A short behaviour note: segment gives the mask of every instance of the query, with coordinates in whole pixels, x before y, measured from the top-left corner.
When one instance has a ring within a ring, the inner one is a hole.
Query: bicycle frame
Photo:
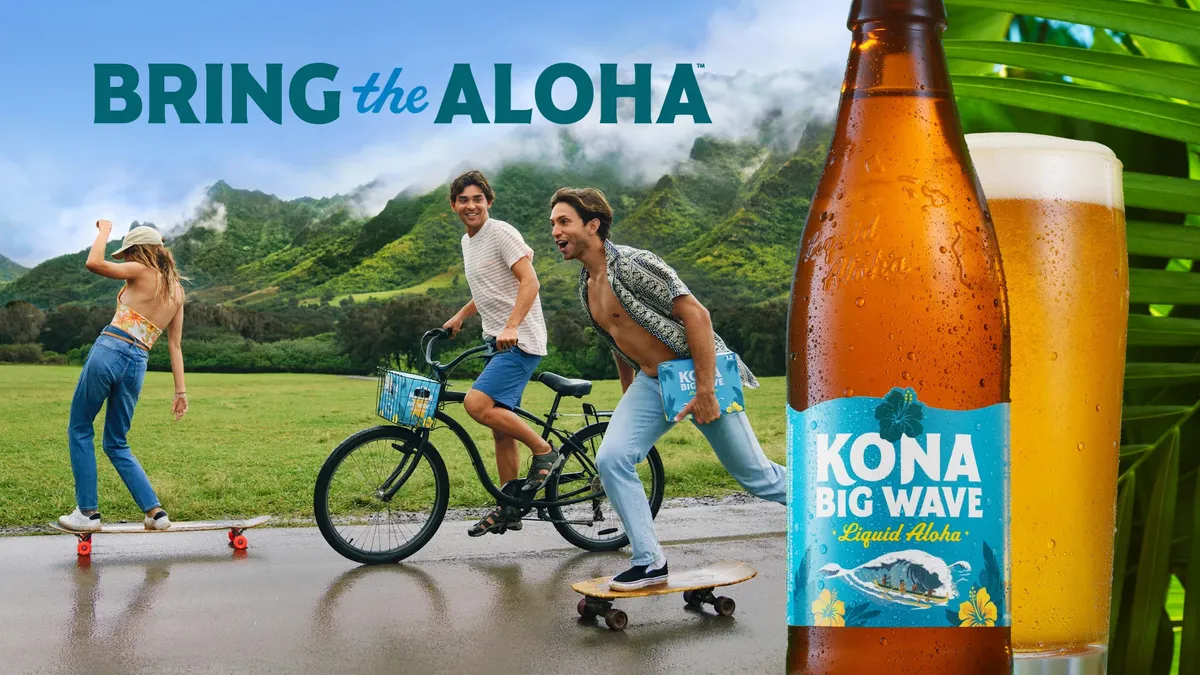
[[[436,329],[427,332],[421,339],[426,362],[430,366],[432,378],[442,384],[442,390],[435,419],[453,432],[466,449],[481,485],[501,504],[521,508],[544,508],[548,506],[561,506],[593,500],[590,487],[584,497],[577,497],[582,491],[569,493],[551,501],[540,499],[528,500],[506,494],[491,480],[478,449],[466,429],[443,410],[445,403],[464,403],[466,393],[447,391],[449,376],[458,365],[471,358],[495,353],[491,345],[482,345],[466,350],[446,365],[432,359],[431,350],[436,339],[448,337],[448,330]],[[561,417],[558,410],[564,395],[557,392],[550,411],[543,419],[517,406],[511,410],[519,417],[541,428],[543,440],[549,440],[552,433],[558,440],[561,452],[570,447],[589,470],[596,471],[585,451],[571,439],[575,432],[567,433],[554,427],[554,421]],[[424,453],[432,429],[420,429],[416,431],[422,440],[416,451],[405,452],[405,457],[385,482],[380,491],[382,497],[389,498],[399,489],[415,469]],[[583,403],[585,419],[609,417],[612,413],[598,411],[589,403]],[[561,478],[578,478],[578,474],[561,474]]]

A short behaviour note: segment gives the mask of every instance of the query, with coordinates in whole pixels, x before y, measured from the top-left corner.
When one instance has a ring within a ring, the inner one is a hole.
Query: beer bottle
[[[940,39],[947,21],[942,0],[853,0],[848,22],[853,38],[831,147],[801,238],[789,310],[788,411],[789,522],[788,533],[788,672],[820,675],[935,673],[980,675],[1011,672],[1009,564],[1009,342],[1005,286],[995,233],[963,136]]]

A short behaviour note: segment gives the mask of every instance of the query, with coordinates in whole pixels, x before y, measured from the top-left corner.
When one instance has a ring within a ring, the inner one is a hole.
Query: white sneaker
[[[165,510],[160,510],[153,518],[148,516],[144,518],[144,527],[148,530],[165,530],[171,527],[171,522]]]
[[[95,513],[90,516],[83,514],[77,507],[71,514],[59,517],[58,521],[61,526],[70,530],[84,532],[95,532],[101,530],[101,517],[99,513]]]

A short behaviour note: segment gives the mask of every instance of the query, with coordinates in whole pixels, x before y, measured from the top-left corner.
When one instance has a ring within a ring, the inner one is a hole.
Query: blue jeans
[[[149,353],[138,347],[102,333],[92,345],[75,390],[70,412],[68,434],[71,464],[75,481],[76,503],[81,510],[98,510],[98,487],[94,440],[94,421],[102,405],[107,401],[103,438],[103,449],[141,510],[146,511],[161,506],[144,470],[131,453],[126,438],[142,386]],[[110,326],[104,330],[133,338],[117,328]]]
[[[633,565],[650,565],[661,553],[648,500],[635,466],[645,458],[656,441],[676,424],[665,419],[658,380],[639,372],[615,409],[597,455],[597,465],[606,494],[623,524],[631,542]],[[724,414],[712,423],[695,425],[705,437],[724,467],[746,491],[765,500],[786,504],[787,476],[785,467],[770,461],[762,451],[745,413]]]

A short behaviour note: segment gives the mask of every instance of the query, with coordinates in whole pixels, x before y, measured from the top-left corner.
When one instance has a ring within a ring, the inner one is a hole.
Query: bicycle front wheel
[[[409,557],[427,544],[442,522],[449,502],[449,479],[443,460],[433,446],[413,431],[397,426],[379,426],[356,433],[341,443],[326,460],[317,478],[314,493],[314,515],[322,535],[332,548],[348,559],[365,564],[394,563]]]
[[[605,494],[595,462],[608,422],[598,422],[584,428],[571,437],[574,445],[564,444],[562,450],[566,452],[566,459],[561,469],[547,480],[545,494],[547,501],[561,503],[549,505],[547,511],[560,535],[572,544],[589,551],[610,551],[619,549],[629,543],[624,527]],[[656,516],[663,499],[665,487],[664,469],[656,448],[652,447],[645,459],[637,465],[638,474],[645,489],[652,516]]]

